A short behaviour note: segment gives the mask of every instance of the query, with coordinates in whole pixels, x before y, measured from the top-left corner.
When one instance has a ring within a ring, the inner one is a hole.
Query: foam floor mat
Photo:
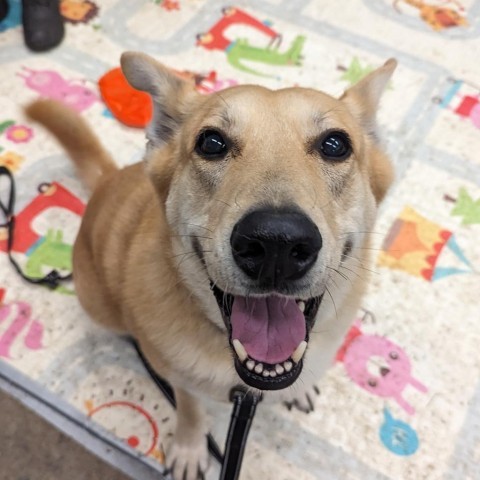
[[[46,54],[30,54],[23,45],[20,21],[20,0],[11,0],[9,17],[0,24],[0,164],[11,168],[17,184],[17,234],[13,254],[28,274],[36,276],[52,268],[71,270],[71,248],[88,197],[61,148],[41,129],[25,120],[20,106],[40,96],[57,98],[71,105],[86,118],[121,165],[142,159],[144,132],[120,125],[101,100],[97,82],[106,71],[117,66],[123,50],[142,50],[195,80],[198,90],[205,94],[236,84],[257,83],[274,88],[296,85],[318,88],[336,95],[391,56],[400,62],[384,96],[378,120],[397,173],[397,181],[381,210],[376,228],[372,282],[363,306],[332,368],[318,384],[321,392],[310,415],[277,407],[259,407],[245,457],[242,479],[473,480],[480,478],[480,66],[480,2],[472,0],[352,0],[345,2],[302,0],[237,1],[234,5],[217,0],[61,0],[67,35],[60,47]],[[107,442],[115,440],[135,452],[148,467],[162,473],[164,457],[176,418],[126,341],[93,325],[79,306],[72,284],[54,292],[25,284],[12,269],[5,252],[7,231],[0,228],[0,370],[67,415],[73,413]],[[375,375],[370,386],[361,388],[359,378],[367,367],[360,359],[381,357],[401,381],[391,383],[389,375]],[[212,430],[222,444],[229,416],[229,405],[209,405]],[[212,466],[207,478],[216,478],[219,470]],[[2,181],[0,191],[3,199],[8,188]]]

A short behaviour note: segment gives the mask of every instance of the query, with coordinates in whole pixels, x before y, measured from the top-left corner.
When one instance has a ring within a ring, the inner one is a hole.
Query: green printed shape
[[[451,213],[454,216],[461,216],[463,225],[480,224],[480,199],[474,200],[469,194],[466,188],[462,187],[459,191],[458,198],[454,207]]]
[[[63,242],[63,232],[60,230],[49,230],[46,237],[43,238],[29,256],[25,269],[26,274],[34,278],[41,278],[45,275],[43,267],[70,272],[72,271],[72,246]],[[74,292],[60,285],[55,291],[62,293],[73,294]]]
[[[371,65],[362,66],[358,58],[354,57],[351,62],[348,68],[344,73],[340,79],[346,81],[351,85],[355,84],[375,69]]]
[[[1,123],[0,124],[0,134],[2,133],[11,126],[15,124],[16,123],[12,120],[8,120]]]
[[[247,60],[277,66],[285,66],[290,65],[297,66],[301,64],[302,55],[302,51],[305,41],[305,36],[297,36],[293,41],[289,49],[285,52],[279,52],[277,47],[272,47],[262,48],[251,46],[246,39],[238,39],[230,45],[226,52],[228,62],[236,68],[242,71],[256,75],[266,77],[271,77],[271,75],[264,74],[244,65],[242,60]]]

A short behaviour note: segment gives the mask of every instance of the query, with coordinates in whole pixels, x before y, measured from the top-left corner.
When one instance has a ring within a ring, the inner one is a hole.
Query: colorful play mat
[[[40,96],[55,98],[70,105],[89,122],[121,165],[142,159],[144,131],[121,124],[103,100],[97,82],[116,66],[124,50],[143,50],[194,81],[204,95],[235,84],[256,83],[275,88],[297,85],[318,88],[336,95],[390,57],[398,58],[399,66],[384,95],[378,122],[396,168],[397,181],[382,209],[375,229],[371,288],[329,373],[318,383],[321,393],[310,416],[279,406],[258,409],[246,454],[242,478],[252,480],[479,480],[480,467],[480,0],[351,0],[344,2],[309,0],[240,0],[230,5],[220,0],[61,0],[67,37],[60,47],[47,54],[30,54],[23,45],[20,21],[20,0],[10,0],[10,15],[0,25],[0,163],[12,170],[17,186],[17,232],[12,253],[28,275],[41,276],[53,268],[68,272],[71,268],[71,248],[88,197],[61,148],[41,128],[26,121],[20,106]],[[80,308],[71,283],[56,291],[25,284],[13,270],[5,253],[7,229],[0,229],[0,381],[18,392],[43,416],[54,415],[62,430],[82,429],[86,435],[74,435],[85,445],[137,479],[160,478],[176,416],[144,370],[131,346],[123,339],[94,326]],[[231,407],[209,404],[211,428],[219,443],[223,442]],[[219,470],[212,466],[207,478],[216,479]],[[6,183],[0,183],[0,194],[6,195]],[[124,459],[112,461],[112,450]],[[369,374],[369,383],[359,381]]]

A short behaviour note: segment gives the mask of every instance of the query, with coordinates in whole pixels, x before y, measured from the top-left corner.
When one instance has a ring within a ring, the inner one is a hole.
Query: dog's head
[[[375,218],[377,205],[383,198],[392,180],[390,163],[378,144],[375,129],[375,114],[381,94],[397,63],[391,59],[337,99],[313,89],[290,88],[274,91],[258,86],[238,86],[207,96],[197,94],[191,85],[148,56],[136,53],[122,55],[122,69],[132,86],[151,94],[154,104],[154,117],[148,129],[147,169],[166,209],[178,269],[213,321],[228,333],[238,374],[248,385],[264,390],[280,389],[291,385],[301,372],[303,358],[323,297],[332,295],[328,287],[335,284],[333,296],[338,306],[347,299],[351,283],[342,281],[355,255],[364,258],[364,248]]]

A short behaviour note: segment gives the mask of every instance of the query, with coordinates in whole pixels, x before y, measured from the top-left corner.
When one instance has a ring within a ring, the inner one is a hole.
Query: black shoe
[[[4,20],[7,16],[9,11],[9,7],[8,2],[7,0],[0,0],[0,22]]]
[[[59,0],[22,0],[22,16],[24,37],[25,43],[29,49],[39,52],[51,49],[61,43],[64,35],[64,30],[63,19],[60,13]]]

